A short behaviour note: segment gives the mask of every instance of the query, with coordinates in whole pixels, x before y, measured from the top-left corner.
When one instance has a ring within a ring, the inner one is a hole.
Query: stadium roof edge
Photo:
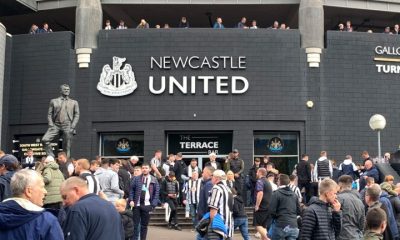
[[[101,0],[102,4],[149,4],[147,5],[156,4],[158,5],[163,4],[167,5],[171,4],[175,4],[183,5],[187,4],[196,5],[200,4],[221,5],[230,5],[235,4],[239,5],[278,4],[299,4],[301,0],[223,0],[225,1],[217,0]],[[324,6],[346,8],[380,11],[396,12],[400,12],[400,0],[323,0]],[[19,2],[31,8],[36,11],[71,7],[75,7],[77,3],[77,0],[16,0]],[[36,9],[34,3],[36,1]]]
[[[16,1],[29,8],[35,11],[38,11],[38,4],[37,2],[39,1],[35,0],[16,0]]]

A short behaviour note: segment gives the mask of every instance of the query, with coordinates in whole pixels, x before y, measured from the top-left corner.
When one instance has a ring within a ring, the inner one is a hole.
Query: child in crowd
[[[125,199],[119,199],[115,201],[115,206],[117,210],[120,214],[125,233],[125,239],[127,240],[132,238],[133,236],[134,225],[133,218],[133,213],[131,210],[127,210],[126,207],[127,207],[127,203]]]

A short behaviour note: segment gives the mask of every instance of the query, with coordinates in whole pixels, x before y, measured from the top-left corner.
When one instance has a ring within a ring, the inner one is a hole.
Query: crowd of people
[[[233,28],[246,29],[255,29],[262,28],[257,25],[257,20],[252,20],[249,22],[246,17],[242,17],[240,20]],[[53,30],[49,27],[48,23],[44,22],[41,29],[36,24],[32,24],[28,34],[50,33]],[[111,25],[111,21],[107,19],[105,22],[104,30],[108,30],[117,29],[119,30],[128,29],[128,27],[125,23],[125,21],[121,19],[118,25],[114,27]],[[353,25],[349,19],[345,24],[340,22],[337,26],[338,31],[345,32],[353,32]],[[275,20],[271,26],[265,27],[268,29],[275,29],[286,30],[291,28],[284,23],[280,23]],[[137,25],[133,24],[130,28],[146,29],[151,28],[149,23],[145,19],[141,19]],[[399,24],[395,24],[392,29],[390,26],[385,27],[383,33],[388,34],[399,34],[400,30]],[[191,28],[187,17],[182,17],[176,26],[178,28]],[[221,29],[225,28],[222,17],[217,17],[214,23],[213,22],[212,28],[217,29]],[[163,28],[167,29],[172,27],[168,23],[162,24],[157,24],[153,27],[158,29]],[[373,33],[373,30],[369,29],[366,31],[369,33]]]
[[[38,25],[34,24],[32,24],[30,30],[29,29],[29,34],[34,34],[49,33],[53,32],[51,28],[49,26],[47,22],[44,22],[41,29],[40,27],[39,29]]]
[[[240,21],[233,27],[235,28],[246,29],[258,29],[257,22],[256,20],[252,20],[250,23],[246,18],[247,17],[242,17]],[[115,28],[111,26],[111,21],[106,19],[104,28],[105,30],[120,29],[127,29],[128,27],[125,23],[125,21],[121,19],[119,22],[119,25],[115,27]],[[181,17],[180,21],[179,22],[176,26],[178,28],[190,28],[189,20],[185,17]],[[289,27],[284,23],[279,24],[279,22],[278,21],[274,21],[274,23],[270,26],[266,28],[271,29],[289,29]],[[217,17],[213,25],[212,24],[212,28],[217,29],[221,29],[225,28],[223,21],[221,17]],[[149,24],[145,19],[141,19],[140,23],[135,27],[137,28],[150,28]],[[158,29],[161,28],[170,28],[170,25],[167,23],[162,26],[159,24],[157,24],[153,27]],[[133,29],[135,26],[135,24],[133,24]]]
[[[245,210],[246,205],[254,206],[253,224],[256,228],[258,237],[263,239],[399,239],[400,215],[400,184],[395,185],[393,176],[387,176],[382,180],[373,160],[365,150],[362,154],[364,164],[356,166],[349,154],[339,166],[329,159],[326,151],[321,151],[320,158],[311,164],[308,155],[304,154],[291,175],[279,173],[269,156],[254,159],[252,168],[245,172],[245,162],[240,157],[238,149],[234,149],[224,160],[218,160],[216,154],[212,153],[202,170],[197,164],[197,159],[192,159],[187,166],[181,153],[169,154],[164,161],[161,150],[157,150],[150,161],[141,162],[136,155],[126,159],[111,159],[98,157],[94,160],[68,158],[66,153],[60,152],[57,157],[47,156],[39,160],[34,157],[32,149],[27,151],[27,155],[21,162],[14,156],[0,151],[0,239],[146,239],[151,213],[156,207],[170,208],[169,220],[165,227],[181,231],[177,210],[179,206],[185,207],[190,214],[196,239],[231,239],[236,228],[245,240],[250,239],[248,217]],[[385,153],[386,162],[390,159],[390,154]]]
[[[338,24],[338,30],[344,32],[352,32],[354,31],[353,28],[351,21],[347,20],[345,24],[341,23]],[[383,33],[388,34],[393,34],[398,35],[400,30],[399,24],[395,24],[392,31],[390,26],[386,26],[384,29]],[[373,33],[373,30],[369,29],[366,31],[369,33]]]

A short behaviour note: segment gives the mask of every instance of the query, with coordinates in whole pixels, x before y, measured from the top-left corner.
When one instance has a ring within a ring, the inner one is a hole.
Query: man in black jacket
[[[233,210],[232,209],[234,221],[234,229],[240,228],[239,229],[243,238],[243,240],[249,240],[248,223],[248,217],[245,211],[243,199],[241,197],[237,192],[236,189],[232,188],[231,190],[234,197]]]
[[[123,240],[124,238],[124,232],[120,215],[112,204],[94,194],[89,192],[86,181],[78,177],[71,177],[64,181],[61,186],[61,193],[64,205],[68,208],[66,219],[62,227],[63,229],[65,239],[106,240],[110,239]]]
[[[28,149],[27,151],[27,155],[26,158],[23,159],[22,163],[21,163],[23,168],[25,168],[34,169],[35,165],[35,164],[37,160],[33,155],[33,151],[32,149]]]
[[[173,167],[173,171],[175,172],[176,178],[179,184],[179,186],[180,192],[178,201],[179,205],[183,205],[184,197],[183,199],[184,193],[183,195],[184,184],[185,182],[183,178],[181,177],[187,172],[185,163],[183,160],[183,156],[180,152],[175,155],[175,164]]]
[[[306,203],[311,199],[311,188],[310,190],[311,182],[311,167],[309,161],[309,156],[306,154],[302,154],[300,162],[297,165],[296,170],[298,178],[298,186],[300,190],[301,191],[304,187],[305,192],[305,196],[303,196],[303,200],[305,204]]]
[[[272,239],[297,239],[299,232],[297,221],[297,216],[300,215],[300,207],[298,199],[295,193],[290,189],[289,185],[290,181],[288,176],[282,173],[279,177],[279,189],[273,192],[271,201],[270,206],[270,213],[275,222],[272,228]]]
[[[169,228],[173,228],[180,231],[182,230],[179,226],[177,222],[177,212],[178,202],[177,200],[179,196],[180,191],[179,188],[179,184],[175,177],[175,172],[170,170],[169,174],[162,183],[161,192],[164,198],[166,203],[167,203],[171,210],[168,226]]]
[[[300,240],[318,240],[335,239],[339,236],[341,228],[341,205],[338,200],[336,196],[338,185],[331,179],[325,179],[321,181],[319,188],[320,192],[319,199],[314,201],[310,201],[310,206],[306,209],[304,213],[301,231]]]
[[[256,198],[255,194],[255,190],[257,179],[257,172],[260,167],[260,162],[261,162],[259,158],[255,158],[254,163],[254,164],[250,170],[249,171],[249,175],[248,173],[251,183],[251,204],[252,206],[255,202],[255,198]]]

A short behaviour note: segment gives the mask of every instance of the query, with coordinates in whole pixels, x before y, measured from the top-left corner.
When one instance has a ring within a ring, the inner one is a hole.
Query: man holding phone
[[[340,233],[341,227],[341,220],[342,216],[341,209],[341,205],[338,200],[336,194],[337,194],[338,186],[332,179],[323,179],[320,184],[320,194],[319,199],[314,201],[312,200],[310,201],[310,205],[305,211],[303,219],[303,222],[300,239],[311,239],[315,240],[332,239],[336,239]]]

